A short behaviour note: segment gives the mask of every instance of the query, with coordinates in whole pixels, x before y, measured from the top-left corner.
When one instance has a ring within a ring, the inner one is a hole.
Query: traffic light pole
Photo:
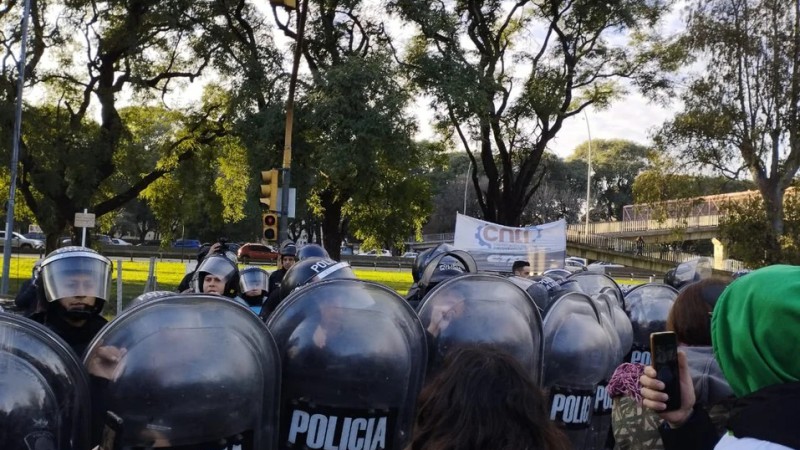
[[[279,244],[288,239],[288,219],[291,163],[294,98],[297,84],[297,80],[300,60],[302,52],[306,14],[308,6],[308,0],[302,0],[298,11],[297,40],[295,48],[292,70],[290,80],[287,104],[284,149],[283,156],[281,205],[279,228]]]

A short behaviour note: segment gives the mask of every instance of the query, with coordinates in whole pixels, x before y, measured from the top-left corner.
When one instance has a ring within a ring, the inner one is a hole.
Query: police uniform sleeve
[[[703,407],[699,405],[695,405],[693,412],[687,421],[681,426],[677,428],[671,428],[665,421],[660,425],[659,430],[665,450],[712,450],[720,438],[708,414]]]

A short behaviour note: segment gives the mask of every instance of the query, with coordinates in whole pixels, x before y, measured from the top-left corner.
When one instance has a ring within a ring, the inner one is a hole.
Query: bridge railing
[[[665,244],[643,244],[640,250],[635,241],[629,239],[625,239],[608,236],[590,234],[587,236],[582,229],[579,231],[568,227],[567,234],[567,242],[589,246],[595,248],[602,249],[657,259],[674,263],[678,263],[701,257],[701,255],[685,252],[677,248],[672,247]]]
[[[614,222],[603,222],[589,223],[588,230],[588,235],[618,234],[659,230],[706,228],[714,228],[719,226],[719,215],[706,215],[679,219],[671,218],[663,221],[651,220],[618,221]],[[583,233],[586,229],[585,224],[569,224],[567,229]]]

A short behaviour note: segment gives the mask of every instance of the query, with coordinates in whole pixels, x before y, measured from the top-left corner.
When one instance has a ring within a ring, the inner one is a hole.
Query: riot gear
[[[92,378],[92,397],[96,405],[92,426],[96,439],[106,423],[101,414],[108,410],[120,418],[117,450],[124,449],[208,444],[207,448],[217,448],[241,443],[244,450],[274,448],[277,425],[277,405],[280,387],[280,362],[276,346],[266,326],[246,308],[217,295],[182,294],[148,301],[126,311],[99,333],[89,346],[83,362]]]
[[[136,297],[128,304],[126,309],[128,308],[132,308],[140,304],[153,300],[160,298],[177,295],[180,295],[176,293],[169,291],[152,291],[140,295]]]
[[[335,448],[343,450],[366,449],[403,449],[409,440],[414,417],[414,407],[424,376],[426,356],[425,337],[418,318],[404,300],[393,291],[381,285],[354,279],[330,279],[313,283],[293,292],[269,318],[268,325],[276,340],[282,356],[281,426],[279,448]]]
[[[556,281],[556,282],[560,282],[570,277],[572,273],[565,269],[555,268],[554,269],[550,269],[543,272],[542,275],[546,276]]]
[[[414,283],[418,283],[420,281],[423,272],[431,260],[435,257],[443,253],[454,251],[455,249],[451,244],[440,244],[435,247],[420,252],[416,257],[412,266],[412,276]]]
[[[48,304],[59,309],[60,315],[78,320],[85,319],[92,315],[99,314],[108,298],[112,265],[111,261],[91,249],[83,247],[64,247],[50,253],[42,262],[40,270],[41,278],[41,291]],[[79,308],[65,308],[57,302],[63,298],[87,297],[95,299],[94,306]]]
[[[80,362],[64,341],[42,326],[28,319],[10,314],[0,313],[0,448],[7,450],[82,450],[90,448],[89,431],[90,406],[87,379]]]
[[[605,274],[590,272],[578,272],[570,276],[569,279],[577,281],[580,285],[583,292],[590,296],[593,296],[601,292],[604,288],[609,288],[617,292],[621,299],[621,292],[618,284],[612,278]]]
[[[337,278],[356,279],[355,275],[347,262],[337,262],[328,258],[324,258],[312,257],[296,263],[287,271],[281,283],[280,290],[280,299],[285,299],[292,292],[298,288],[313,282]]]
[[[230,298],[234,297],[238,294],[239,288],[239,273],[238,268],[235,262],[220,254],[215,253],[207,256],[198,266],[194,277],[194,292],[199,293],[204,293],[203,287],[206,277],[210,275],[219,279],[224,286],[220,294]]]
[[[438,370],[448,352],[457,347],[475,344],[485,344],[500,348],[515,357],[529,373],[538,386],[541,382],[542,360],[542,331],[541,318],[538,309],[525,291],[506,278],[487,274],[469,274],[442,282],[425,297],[419,308],[419,316],[428,336],[429,354],[429,373]]]
[[[650,343],[649,339],[651,333],[665,331],[667,318],[672,305],[677,297],[678,293],[674,288],[661,283],[649,283],[634,287],[625,296],[625,311],[630,319],[633,331],[633,344],[631,352],[626,358],[626,362],[650,365]]]
[[[330,258],[328,252],[321,246],[317,244],[313,243],[309,243],[302,246],[297,253],[298,262],[312,257],[326,258]]]
[[[473,257],[466,252],[461,250],[453,250],[447,252],[441,253],[431,258],[420,276],[418,284],[420,297],[423,297],[433,288],[439,283],[449,278],[454,277],[468,273],[477,273],[477,266]]]
[[[712,262],[710,258],[706,257],[700,257],[680,264],[674,269],[667,272],[664,282],[669,285],[679,290],[683,287],[693,282],[699,281],[703,279],[708,278],[712,275]]]
[[[544,386],[549,389],[550,409],[550,419],[564,428],[574,448],[580,449],[593,445],[594,437],[591,427],[593,411],[598,393],[596,388],[607,377],[614,350],[611,339],[602,325],[600,314],[594,302],[585,294],[574,292],[568,292],[555,299],[546,312],[543,320],[545,347],[545,361]]]
[[[539,309],[540,313],[546,308],[550,300],[550,295],[546,284],[540,281],[534,280],[530,277],[512,276],[508,278],[511,282],[525,290],[526,292],[531,298]]]

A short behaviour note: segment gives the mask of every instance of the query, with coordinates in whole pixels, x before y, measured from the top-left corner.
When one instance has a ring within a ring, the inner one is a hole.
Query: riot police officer
[[[268,277],[268,273],[263,269],[253,266],[248,266],[240,271],[240,292],[239,296],[256,314],[260,314],[263,305],[267,299]]]
[[[218,253],[209,255],[201,262],[196,271],[193,280],[193,290],[197,293],[207,293],[221,295],[230,298],[235,298],[239,292],[239,271],[236,263],[223,254]]]
[[[79,360],[66,343],[42,325],[20,316],[0,312],[0,447],[4,450],[84,450],[90,448],[89,435],[89,396],[86,375]]]
[[[297,246],[291,241],[284,242],[279,250],[279,262],[280,268],[272,272],[269,278],[268,287],[268,292],[270,292],[270,296],[272,299],[272,295],[277,295],[283,277],[296,261],[297,253]]]
[[[196,450],[222,450],[241,445],[242,450],[259,450],[275,448],[277,433],[277,408],[280,384],[280,362],[275,343],[269,331],[259,318],[233,302],[216,295],[176,294],[147,301],[127,310],[100,332],[87,349],[84,364],[90,376],[93,440],[96,444],[104,433],[117,435],[112,450],[172,447]],[[109,410],[117,420],[109,420]]]
[[[107,322],[100,314],[108,297],[112,266],[111,261],[91,249],[83,247],[64,247],[49,254],[42,262],[40,272],[39,301],[46,305],[45,310],[34,314],[31,318],[49,328],[68,343],[77,354],[81,355],[92,338]]]

